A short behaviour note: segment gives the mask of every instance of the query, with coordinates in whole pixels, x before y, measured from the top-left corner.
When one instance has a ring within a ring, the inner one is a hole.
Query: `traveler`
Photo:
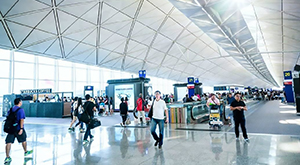
[[[160,145],[159,146],[159,148],[160,150],[163,144],[164,125],[164,122],[169,123],[168,122],[168,110],[166,106],[166,103],[160,98],[161,94],[160,90],[155,92],[155,97],[156,97],[152,104],[151,110],[150,111],[151,115],[148,117],[152,118],[151,123],[151,133],[156,142],[155,142],[154,146]],[[159,128],[159,138],[156,133],[156,128],[158,124]],[[164,112],[166,115],[166,120],[164,121]]]
[[[229,93],[227,99],[228,105],[232,105],[231,104],[235,99],[232,95],[232,93]]]
[[[119,124],[122,126],[126,126],[126,123],[125,123],[127,119],[128,111],[128,106],[125,102],[124,98],[121,98],[121,101],[119,109],[120,107],[120,114],[122,118],[122,123]]]
[[[83,104],[84,111],[86,111],[90,117],[92,119],[94,116],[94,111],[96,111],[96,106],[92,101],[92,99],[90,95],[88,93],[85,97],[86,101],[84,105]],[[83,144],[85,145],[89,143],[88,139],[87,141],[88,136],[90,137],[90,141],[93,141],[93,137],[95,137],[91,135],[91,129],[88,123],[86,123],[86,131],[84,135],[84,136]]]
[[[138,124],[141,124],[140,118],[142,118],[142,124],[145,124],[146,123],[145,116],[145,100],[143,99],[142,92],[141,94],[140,92],[139,97],[137,101],[137,109],[136,107],[138,114]]]
[[[285,101],[285,97],[284,92],[280,92],[281,103],[284,103]]]
[[[83,107],[82,98],[78,98],[78,100],[75,105],[74,116],[76,117],[74,123],[76,120],[76,118],[79,119],[84,110],[83,111]],[[74,126],[77,127],[80,123],[80,129],[79,127],[80,133],[84,133],[83,122],[78,120],[78,123]],[[74,133],[75,128],[73,128],[72,130]],[[71,128],[73,123],[71,123],[70,128]]]
[[[267,93],[268,101],[272,100],[271,99],[271,92],[269,90]]]
[[[108,117],[109,113],[109,100],[108,96],[105,96],[105,101],[104,99],[105,107],[105,113]]]
[[[183,103],[186,103],[188,98],[188,97],[187,93],[186,95],[183,99]]]
[[[24,151],[24,156],[27,156],[33,153],[33,150],[28,151],[27,148],[27,144],[26,140],[27,136],[24,125],[25,115],[24,109],[21,108],[22,104],[22,102],[20,98],[16,98],[14,101],[14,105],[16,105],[10,109],[7,114],[7,116],[12,115],[16,116],[14,119],[16,120],[11,122],[13,123],[17,123],[17,127],[16,132],[12,133],[8,133],[5,140],[6,144],[6,148],[5,149],[6,153],[6,157],[4,161],[5,164],[9,164],[12,160],[10,156],[11,144],[13,144],[15,140],[16,137],[19,143],[21,143]],[[10,113],[15,113],[13,114]]]
[[[239,140],[239,125],[241,125],[241,130],[242,128],[243,135],[245,142],[249,142],[249,141],[246,130],[245,126],[246,124],[244,113],[244,111],[248,111],[247,110],[246,104],[241,100],[241,95],[238,93],[235,94],[235,99],[231,104],[230,106],[230,110],[233,111],[233,115],[235,126],[236,141],[237,140]]]
[[[113,107],[113,98],[111,96],[109,100],[110,108],[110,115],[113,115],[114,112]]]
[[[211,108],[216,105],[220,106],[220,102],[219,101],[216,97],[214,93],[212,93],[210,98],[208,99],[206,104],[207,106],[207,107]]]

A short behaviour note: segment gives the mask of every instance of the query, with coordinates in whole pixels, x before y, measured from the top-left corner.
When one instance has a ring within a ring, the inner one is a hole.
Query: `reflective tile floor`
[[[25,126],[28,136],[28,149],[33,149],[34,152],[31,159],[24,160],[22,146],[17,143],[13,144],[11,153],[12,161],[11,165],[21,165],[25,161],[29,161],[25,164],[48,165],[64,165],[96,164],[119,165],[136,165],[140,164],[145,165],[157,164],[176,165],[197,165],[201,164],[210,165],[231,164],[242,165],[269,164],[300,165],[300,137],[294,136],[277,135],[249,134],[250,140],[249,144],[242,141],[236,141],[234,133],[199,131],[183,131],[175,130],[176,127],[170,125],[165,130],[165,140],[162,150],[158,149],[153,146],[154,142],[150,134],[149,128],[137,128],[107,127],[96,128],[91,132],[95,137],[94,141],[86,146],[82,145],[83,134],[80,134],[78,130],[74,133],[68,133],[67,126],[59,125],[43,125],[27,124]],[[0,136],[1,145],[0,152],[0,161],[3,161],[5,157],[4,146],[4,142],[5,136]]]

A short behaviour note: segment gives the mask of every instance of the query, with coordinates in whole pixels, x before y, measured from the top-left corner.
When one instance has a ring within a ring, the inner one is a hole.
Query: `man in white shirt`
[[[160,150],[163,144],[164,125],[164,122],[168,123],[168,108],[166,107],[166,103],[162,100],[161,99],[161,93],[160,91],[156,91],[155,94],[156,99],[153,101],[152,110],[153,115],[152,113],[151,128],[151,133],[153,137],[156,141],[154,145],[155,146],[159,145],[159,148]],[[159,127],[159,138],[157,135],[155,131],[156,131],[156,126],[158,125]],[[166,120],[164,120],[164,114],[166,114]]]

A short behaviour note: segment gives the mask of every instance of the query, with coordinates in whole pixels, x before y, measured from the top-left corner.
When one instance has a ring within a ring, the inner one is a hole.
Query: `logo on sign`
[[[290,71],[284,71],[284,78],[285,80],[290,79],[292,79],[292,72]]]

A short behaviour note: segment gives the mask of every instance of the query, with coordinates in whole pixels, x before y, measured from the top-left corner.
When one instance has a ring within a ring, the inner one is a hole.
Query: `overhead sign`
[[[139,77],[142,78],[146,78],[146,70],[140,70],[139,73]]]
[[[45,93],[52,93],[52,89],[50,88],[46,89],[32,89],[24,90],[20,90],[21,92],[21,94],[30,94]]]
[[[91,90],[92,91],[93,90],[93,86],[85,86],[85,88],[84,86],[85,90]]]
[[[287,80],[292,79],[292,72],[290,71],[284,71],[284,80]]]
[[[194,84],[194,77],[188,77],[188,84]]]

